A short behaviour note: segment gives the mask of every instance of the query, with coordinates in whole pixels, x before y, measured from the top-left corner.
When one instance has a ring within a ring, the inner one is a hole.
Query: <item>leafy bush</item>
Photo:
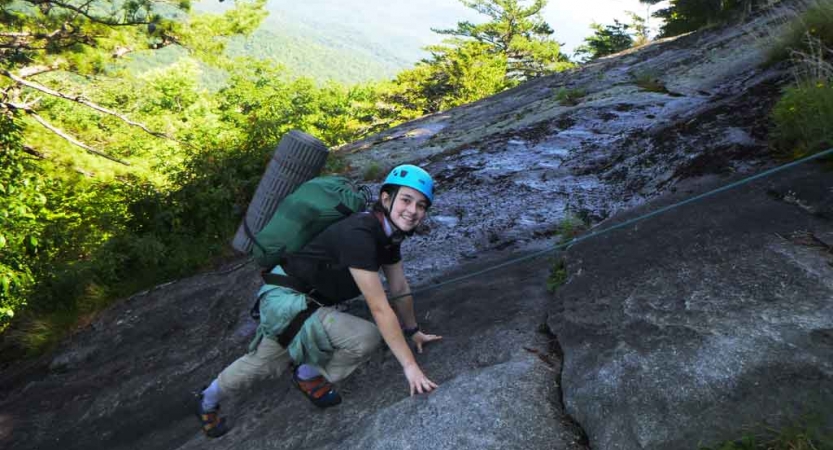
[[[364,170],[363,177],[364,181],[374,181],[378,179],[382,175],[383,169],[379,164],[375,162],[371,162]]]
[[[644,90],[651,92],[664,93],[668,93],[666,86],[662,82],[657,75],[651,72],[640,72],[635,75],[634,79],[636,85]]]
[[[760,432],[747,434],[738,440],[724,442],[715,447],[701,447],[700,450],[833,450],[833,436],[827,435],[821,431],[822,416],[809,415],[798,421],[779,430],[768,429]]]
[[[769,49],[769,58],[771,62],[785,60],[791,58],[795,52],[802,53],[812,53],[812,47],[820,43],[822,48],[833,48],[833,0],[815,0],[801,15],[790,22],[787,27],[785,32],[775,40],[775,44]]]
[[[572,214],[568,214],[558,224],[557,232],[561,237],[562,242],[572,239],[579,235],[588,229],[588,223],[577,216]]]
[[[777,147],[797,158],[826,149],[833,146],[833,79],[825,80],[808,80],[801,82],[796,86],[787,88],[783,96],[774,107],[772,115],[775,126],[772,133],[772,137]]]
[[[587,95],[586,91],[582,89],[574,89],[560,88],[556,93],[555,99],[562,105],[567,106],[574,106],[580,103],[580,100]]]
[[[566,282],[568,274],[567,275],[566,262],[562,257],[553,262],[550,270],[550,274],[546,281],[546,288],[548,292],[553,293]]]
[[[44,206],[46,199],[41,192],[43,185],[36,168],[24,154],[21,142],[21,127],[14,114],[0,114],[0,195],[0,256],[0,330],[4,329],[14,314],[14,310],[26,304],[26,296],[34,282],[33,271],[29,261],[39,250],[45,215]]]
[[[183,184],[165,192],[146,181],[130,177],[106,183],[72,184],[72,193],[57,189],[50,198],[67,200],[52,218],[63,217],[43,227],[40,253],[51,257],[35,257],[28,262],[33,281],[25,293],[26,309],[20,302],[15,306],[21,311],[9,339],[19,353],[36,354],[48,349],[73,328],[79,317],[96,312],[115,299],[158,283],[191,273],[227,251],[226,241],[236,226],[243,208],[235,208],[235,201],[251,195],[263,166],[237,154],[208,151],[197,155],[181,168],[176,178]]]

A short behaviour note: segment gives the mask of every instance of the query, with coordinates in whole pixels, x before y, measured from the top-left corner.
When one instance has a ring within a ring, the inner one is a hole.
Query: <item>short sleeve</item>
[[[401,253],[401,245],[397,244],[385,248],[382,256],[380,261],[382,265],[390,265],[398,263],[402,260]]]

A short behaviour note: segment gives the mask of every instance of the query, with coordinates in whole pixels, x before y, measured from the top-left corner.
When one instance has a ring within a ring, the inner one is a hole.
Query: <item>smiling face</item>
[[[394,225],[401,230],[405,232],[410,232],[425,218],[429,204],[425,196],[417,190],[407,187],[401,186],[395,197],[393,206],[391,208],[391,196],[386,192],[382,192],[381,196],[381,200],[383,204],[390,212],[389,216]]]

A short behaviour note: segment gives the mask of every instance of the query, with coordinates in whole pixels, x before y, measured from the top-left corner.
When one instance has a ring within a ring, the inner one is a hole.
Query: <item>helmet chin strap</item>
[[[398,185],[393,192],[390,198],[390,206],[385,208],[385,217],[389,224],[392,229],[392,233],[390,238],[393,243],[398,244],[402,242],[405,238],[413,235],[415,230],[411,230],[410,232],[406,232],[402,230],[395,224],[390,215],[393,204],[394,205],[396,197],[398,194],[400,189]]]

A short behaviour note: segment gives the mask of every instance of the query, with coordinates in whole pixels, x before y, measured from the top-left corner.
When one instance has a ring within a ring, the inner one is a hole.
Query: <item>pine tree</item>
[[[670,0],[668,6],[655,12],[652,16],[665,20],[659,35],[665,37],[674,36],[699,29],[705,26],[725,21],[734,17],[750,13],[754,10],[771,3],[773,0]],[[640,0],[643,4],[654,5],[659,3],[663,0]]]
[[[571,66],[567,57],[561,51],[560,44],[552,38],[554,31],[543,19],[541,12],[548,0],[534,0],[527,6],[528,0],[460,0],[462,4],[490,18],[488,22],[477,24],[468,21],[458,22],[457,27],[453,29],[433,29],[434,32],[454,37],[448,43],[453,46],[460,46],[464,42],[472,40],[486,45],[488,53],[505,55],[507,62],[506,79],[518,81],[540,76],[562,70]]]
[[[633,46],[634,41],[628,31],[630,27],[628,24],[624,24],[614,19],[614,24],[605,26],[597,23],[592,23],[590,27],[594,30],[594,34],[584,39],[585,43],[577,48],[575,54],[585,62],[625,50]]]

